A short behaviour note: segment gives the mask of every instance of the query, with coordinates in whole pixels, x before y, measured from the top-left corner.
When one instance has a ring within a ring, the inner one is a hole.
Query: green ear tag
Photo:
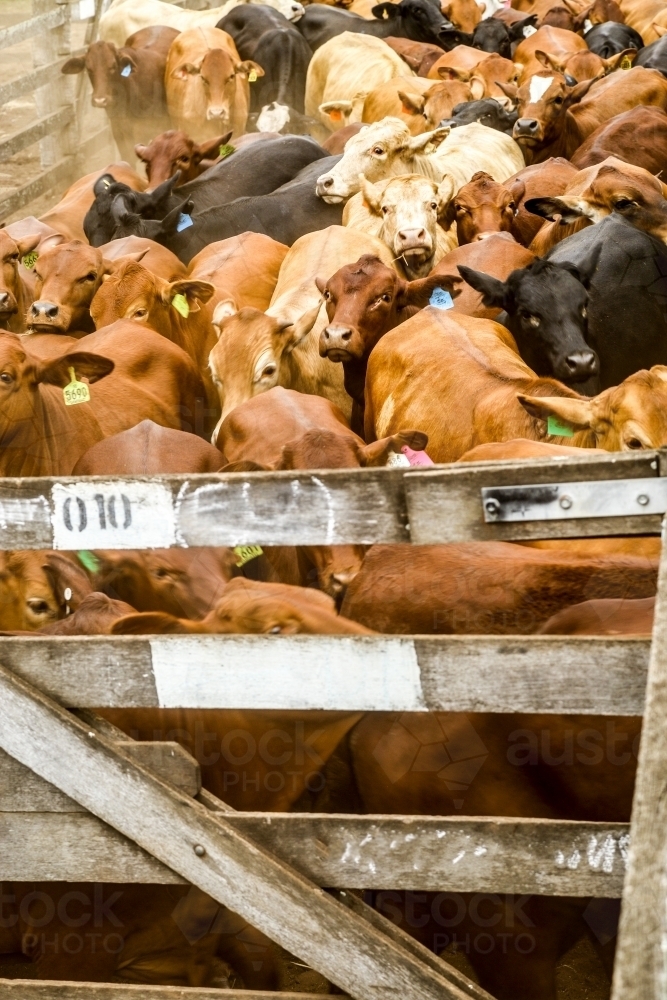
[[[93,552],[87,550],[77,551],[77,557],[79,561],[85,569],[92,573],[98,573],[100,566],[100,562]]]
[[[172,305],[181,316],[187,319],[189,315],[190,309],[186,295],[180,294],[175,294],[172,300]]]
[[[70,375],[71,381],[63,390],[64,401],[67,406],[90,401],[90,392],[87,384],[76,380],[75,371],[74,367],[69,367],[68,370]]]
[[[547,430],[549,435],[557,435],[565,437],[570,437],[574,436],[574,432],[571,427],[563,423],[557,418],[554,416],[549,416],[547,422]]]
[[[235,151],[235,147],[230,143],[219,146],[219,156],[223,158],[228,156]]]
[[[234,548],[233,550],[238,559],[235,565],[241,567],[252,560],[263,554],[262,548],[258,545],[242,545]]]
[[[36,251],[31,251],[23,256],[22,260],[23,266],[27,269],[32,270],[34,267],[39,255]]]
[[[258,77],[258,75],[255,69],[253,69],[249,72],[248,79],[249,83],[253,83],[257,81]]]

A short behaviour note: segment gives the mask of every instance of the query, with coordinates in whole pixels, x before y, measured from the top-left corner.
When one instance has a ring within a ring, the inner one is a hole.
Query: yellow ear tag
[[[31,251],[23,256],[22,260],[23,266],[27,269],[32,270],[34,267],[39,255],[36,251]]]
[[[252,560],[263,554],[262,548],[258,545],[242,545],[233,548],[234,554],[239,558],[235,565],[241,567]]]
[[[257,81],[258,77],[257,70],[253,69],[249,72],[248,79],[249,83],[253,83]]]
[[[621,70],[628,70],[632,68],[632,62],[629,56],[625,56],[621,62],[620,66]]]
[[[180,294],[175,294],[172,300],[172,305],[183,318],[188,318],[190,309],[186,296],[179,293]]]
[[[89,386],[85,383],[76,380],[75,369],[69,366],[68,370],[70,375],[71,381],[63,390],[64,402],[68,406],[90,401],[90,395]]]

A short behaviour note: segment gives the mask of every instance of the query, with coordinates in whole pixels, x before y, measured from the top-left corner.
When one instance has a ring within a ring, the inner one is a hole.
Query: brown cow
[[[439,275],[444,282],[461,276],[457,266],[461,264],[492,275],[502,281],[506,281],[512,271],[530,266],[536,255],[520,245],[507,233],[490,234],[485,240],[469,243],[455,249],[444,257],[434,270],[433,275]],[[498,307],[484,305],[481,293],[474,289],[464,280],[458,287],[459,294],[454,300],[454,312],[494,320],[500,311]]]
[[[667,160],[667,114],[661,108],[638,106],[615,116],[595,129],[572,155],[572,164],[578,169],[583,169],[614,156],[647,170],[654,175],[659,174]]]
[[[533,74],[552,70],[558,73],[569,76],[577,82],[581,82],[587,79],[599,79],[618,69],[622,65],[625,70],[633,63],[638,53],[637,49],[629,48],[609,58],[605,59],[590,51],[578,51],[565,55],[561,52],[556,55],[538,50],[534,54],[534,60],[525,66],[522,76],[522,82],[527,82]]]
[[[526,167],[503,183],[511,190],[515,181],[521,181],[525,187],[523,197],[517,198],[518,210],[513,223],[512,232],[516,240],[524,246],[528,247],[541,227],[538,217],[524,207],[527,200],[537,197],[549,197],[561,195],[577,171],[569,161],[561,157],[554,157]]]
[[[36,234],[15,240],[4,230],[0,230],[0,327],[18,334],[26,329],[25,318],[33,297],[32,284],[29,278],[29,271],[22,262],[24,256],[34,250],[40,241],[40,236]]]
[[[531,250],[541,257],[559,242],[587,225],[599,222],[613,211],[620,215],[634,226],[667,243],[667,187],[647,171],[611,156],[606,161],[583,170],[576,174],[563,193],[557,197],[532,199],[527,204],[530,210],[549,220],[537,234],[531,245]]]
[[[139,31],[130,36],[123,47],[117,48],[113,42],[97,41],[89,45],[84,56],[73,56],[63,64],[61,71],[66,74],[87,73],[92,87],[92,104],[94,108],[104,108],[108,114],[114,138],[123,158],[133,163],[135,143],[164,131],[170,124],[166,104],[164,78],[167,55],[170,46],[179,33],[175,29],[164,26],[153,26]]]
[[[154,274],[171,281],[186,277],[187,269],[172,252],[160,244],[150,239],[136,236],[125,236],[98,247],[106,261],[114,262],[121,258],[140,260],[143,266]]]
[[[332,598],[314,589],[236,578],[226,586],[222,597],[203,620],[195,621],[155,612],[131,615],[112,624],[112,634],[237,634],[241,633],[288,634],[373,634],[371,630],[337,615]]]
[[[404,38],[389,36],[383,39],[406,63],[418,76],[426,77],[431,66],[444,54],[444,50],[436,45],[414,41]]]
[[[395,78],[378,86],[367,95],[364,101],[362,113],[362,122],[371,123],[387,117],[399,118],[407,124],[411,134],[416,135],[437,128],[442,120],[451,118],[454,106],[484,97],[486,87],[485,80],[480,76],[472,76],[468,82],[451,80],[435,83],[418,77],[408,78]]]
[[[507,95],[502,85],[516,86],[520,70],[511,60],[506,59],[495,53],[488,53],[468,46],[460,45],[448,52],[433,64],[427,74],[428,79],[457,79],[467,83],[474,75],[484,79],[486,86],[486,96],[505,102]]]
[[[35,550],[22,552],[3,552],[0,556],[0,629],[7,630],[35,631],[67,617],[79,608],[80,604],[92,589],[86,575],[80,567],[66,555],[57,552]]]
[[[147,190],[151,191],[170,178],[178,171],[180,176],[177,187],[198,177],[219,158],[221,147],[228,143],[232,133],[228,131],[200,144],[196,143],[183,131],[171,129],[158,135],[147,145],[137,144],[134,151],[136,155],[145,165],[148,182]]]
[[[520,65],[522,69],[519,80],[520,86],[530,81],[530,76],[544,71],[545,63],[536,57],[536,52],[540,51],[543,56],[548,55],[558,61],[567,61],[569,57],[578,52],[588,52],[588,47],[585,41],[581,37],[570,30],[565,30],[551,26],[543,26],[528,37],[523,39],[517,47],[513,55],[514,62]],[[547,64],[546,68],[554,70],[554,66]]]
[[[168,108],[175,128],[184,131],[199,143],[230,129],[235,137],[244,134],[249,108],[249,79],[255,80],[264,74],[263,68],[251,60],[242,61],[231,36],[218,28],[200,27],[181,32],[170,47],[165,73],[165,82]]]
[[[539,377],[520,359],[510,333],[496,323],[430,307],[384,336],[370,355],[366,377],[365,439],[371,441],[407,426],[422,429],[429,437],[429,456],[436,462],[454,461],[476,444],[521,438],[562,441],[547,434],[547,418],[552,415],[575,431],[569,443],[582,447],[593,445],[611,451],[661,447],[667,439],[667,367],[659,366],[635,374],[593,398],[582,397],[553,379]],[[410,381],[400,374],[409,370],[412,374]]]
[[[83,221],[95,198],[93,188],[98,179],[105,174],[110,174],[117,181],[126,184],[134,190],[141,191],[146,190],[146,181],[125,163],[111,165],[79,178],[65,193],[60,201],[51,209],[42,215],[40,221],[50,226],[58,233],[63,234],[66,239],[87,242],[83,227]]]
[[[29,340],[9,333],[0,333],[0,474],[8,476],[69,475],[77,461],[95,442],[124,430],[147,418],[168,426],[188,430],[197,424],[204,397],[204,388],[197,370],[184,352],[155,333],[137,324],[122,321],[80,339],[74,348],[49,361],[43,361],[30,352]],[[72,368],[78,380],[85,378],[92,384],[90,401],[65,406],[62,389],[71,381]]]
[[[492,233],[505,232],[512,232],[514,220],[518,210],[518,205],[525,192],[525,186],[520,179],[515,179],[511,185],[498,183],[490,175],[483,171],[479,171],[474,175],[469,183],[460,188],[448,207],[448,211],[443,221],[447,227],[455,221],[458,242],[459,246],[485,239]]]
[[[119,434],[106,438],[94,445],[79,459],[73,470],[73,475],[89,476],[98,475],[156,475],[174,473],[206,473],[217,472],[225,462],[224,457],[218,450],[196,435],[159,425],[150,420],[144,420],[138,424]]]
[[[360,572],[351,583],[342,604],[342,614],[379,632],[414,634],[532,634],[557,611],[585,598],[648,597],[654,595],[657,581],[657,560],[623,555],[587,558],[559,550],[545,551],[506,542],[480,542],[418,547],[411,551],[401,546],[371,546]]]
[[[226,299],[232,299],[237,309],[250,307],[263,311],[268,308],[277,282],[280,269],[289,248],[261,233],[247,232],[210,244],[189,261],[188,275],[193,279],[210,282],[216,289],[211,305]]]
[[[612,117],[641,104],[664,108],[667,104],[667,80],[656,70],[635,67],[625,72],[616,73],[600,81],[587,81],[571,86],[561,74],[539,74],[532,77],[530,83],[516,89],[505,86],[505,91],[518,99],[519,116],[512,133],[528,159],[538,162],[552,155],[569,157],[598,126]]]
[[[354,401],[352,427],[361,431],[363,427],[364,389],[368,359],[374,347],[385,334],[426,305],[436,288],[442,288],[454,295],[461,282],[459,273],[449,279],[439,275],[407,282],[373,255],[364,255],[356,263],[343,266],[327,280],[316,279],[317,286],[324,296],[329,324],[320,333],[319,354],[335,363],[343,363],[345,389]]]

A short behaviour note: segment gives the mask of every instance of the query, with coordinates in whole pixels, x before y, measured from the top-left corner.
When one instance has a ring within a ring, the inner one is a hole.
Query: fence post
[[[33,40],[33,61],[36,69],[49,65],[70,51],[71,27],[68,19],[62,26],[37,36]],[[35,90],[35,99],[37,114],[41,118],[65,105],[74,103],[74,85],[71,79],[63,75],[59,79]],[[41,164],[43,168],[51,167],[74,151],[73,133],[76,124],[72,124],[40,140],[40,150]],[[57,0],[33,0],[33,13],[36,16],[58,8]]]

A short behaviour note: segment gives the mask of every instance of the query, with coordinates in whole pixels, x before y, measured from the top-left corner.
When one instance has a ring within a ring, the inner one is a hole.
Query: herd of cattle
[[[156,0],[115,0],[100,20],[99,40],[63,65],[64,74],[88,73],[94,106],[106,109],[123,161],[79,179],[50,211],[0,228],[0,472],[6,476],[115,475],[359,468],[553,456],[657,448],[667,444],[667,132],[667,1],[657,0],[454,0],[441,7],[436,0],[238,3],[196,13]],[[645,634],[651,631],[659,549],[657,538],[406,546],[266,547],[247,562],[233,549],[3,553],[0,576],[0,627],[6,635],[71,635],[176,633]],[[629,819],[640,719],[498,715],[202,712],[108,711],[109,719],[139,739],[178,739],[200,759],[205,787],[240,809],[517,816],[619,821]],[[237,985],[259,990],[285,986],[284,958],[263,936],[184,889],[122,887],[121,916],[101,920],[122,940],[120,949],[95,948],[94,934],[76,956],[45,944],[32,886],[15,884],[4,898],[0,950],[31,956],[41,978],[214,985],[221,955]],[[393,894],[375,904],[430,947],[465,951],[468,971],[499,1000],[557,1000],[559,960],[586,933],[598,950],[599,997],[607,991],[614,932],[592,935],[589,900],[536,897],[518,904],[500,896],[457,896],[435,895]],[[70,926],[60,913],[64,888],[48,888],[58,914],[46,927],[51,942]],[[82,402],[66,406],[63,391],[73,380],[84,383]],[[567,996],[589,997],[590,978]]]

